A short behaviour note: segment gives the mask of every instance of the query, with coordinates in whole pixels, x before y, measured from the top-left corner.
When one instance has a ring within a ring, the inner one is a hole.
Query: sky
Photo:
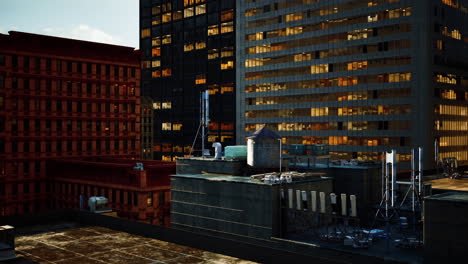
[[[139,30],[139,0],[0,0],[0,33],[6,34],[9,31],[17,31],[77,39],[98,42],[120,45],[138,48]]]

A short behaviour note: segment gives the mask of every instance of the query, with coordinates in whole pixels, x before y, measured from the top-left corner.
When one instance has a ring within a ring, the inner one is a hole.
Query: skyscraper
[[[224,145],[234,144],[235,96],[235,0],[140,0],[140,27],[141,31],[140,48],[142,52],[142,95],[149,97],[153,100],[154,117],[154,159],[173,160],[178,156],[186,155],[192,152],[192,145],[199,129],[200,121],[200,104],[201,92],[208,90],[210,95],[210,121],[206,143],[220,142]],[[197,140],[195,146],[197,150],[201,149],[201,140]]]
[[[434,167],[434,142],[440,145],[440,157],[456,157],[462,165],[468,163],[468,2],[451,0],[414,1],[401,0],[342,0],[338,1],[310,0],[237,0],[237,58],[238,62],[237,81],[237,143],[244,143],[244,137],[265,124],[279,133],[286,144],[329,144],[332,158],[345,159],[353,158],[379,160],[382,152],[391,149],[397,149],[399,161],[409,161],[411,147],[423,146],[425,168]]]

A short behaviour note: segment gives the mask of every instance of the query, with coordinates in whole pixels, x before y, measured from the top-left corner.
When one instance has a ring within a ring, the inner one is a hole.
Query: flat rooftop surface
[[[5,262],[10,263],[83,264],[101,264],[105,263],[114,264],[139,264],[162,263],[201,263],[218,264],[237,263],[247,264],[256,263],[228,256],[157,240],[101,227],[86,227],[71,228],[64,230],[55,230],[43,232],[39,234],[20,236],[16,238],[16,250],[18,259]]]
[[[450,201],[454,201],[467,202],[468,204],[468,193],[460,192],[448,192],[446,193],[438,194],[427,197],[424,198],[426,199],[433,200]]]
[[[468,191],[468,179],[465,178],[459,179],[440,178],[442,179],[438,179],[427,181],[425,182],[431,184],[433,189],[451,190],[458,191]]]
[[[171,177],[189,178],[200,179],[210,181],[220,181],[233,182],[253,184],[264,185],[277,185],[277,183],[267,183],[257,180],[253,179],[248,176],[227,176],[223,175],[205,174],[178,174],[176,175],[171,175]],[[329,180],[333,178],[328,177],[318,177],[316,178],[312,177],[303,180],[298,180],[287,184],[294,184],[307,182],[318,181]]]

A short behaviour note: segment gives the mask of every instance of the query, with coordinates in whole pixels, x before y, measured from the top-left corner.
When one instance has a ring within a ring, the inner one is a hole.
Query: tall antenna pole
[[[202,90],[201,99],[201,114],[202,134],[202,157],[206,156],[205,155],[205,143],[206,131],[205,131],[208,126],[209,122],[209,93],[207,90],[203,91]]]
[[[423,154],[423,148],[421,147],[418,148],[419,152],[419,164],[418,169],[419,175],[418,179],[419,189],[419,197],[422,197],[423,195],[423,164],[422,160]]]
[[[412,197],[412,210],[414,214],[415,208],[415,187],[415,152],[416,152],[414,148],[411,151],[411,179]]]

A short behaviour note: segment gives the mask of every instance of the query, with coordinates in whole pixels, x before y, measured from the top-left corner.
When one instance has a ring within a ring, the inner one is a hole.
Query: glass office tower
[[[237,86],[237,144],[243,144],[247,136],[265,124],[280,134],[284,144],[328,144],[333,159],[362,159],[379,160],[382,152],[391,149],[397,149],[399,162],[409,161],[411,148],[421,146],[425,149],[425,168],[434,167],[434,140],[440,145],[440,157],[457,157],[461,164],[468,164],[468,21],[468,1],[442,0],[421,1],[407,0],[237,0],[237,48],[238,70],[236,74]]]
[[[212,142],[220,142],[224,145],[235,145],[235,124],[235,0],[140,0],[140,23],[141,35],[140,48],[142,52],[142,95],[153,99],[154,119],[153,126],[154,140],[153,150],[155,159],[170,160],[189,154],[200,124],[200,97],[202,91],[208,90],[210,95],[210,120],[206,142],[206,146],[211,148]],[[201,141],[199,137],[194,148],[201,150]]]

